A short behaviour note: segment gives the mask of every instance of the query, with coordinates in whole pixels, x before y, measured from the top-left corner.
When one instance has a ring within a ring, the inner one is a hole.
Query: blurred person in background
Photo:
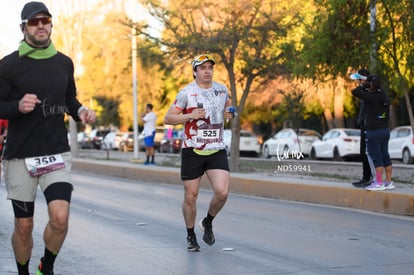
[[[392,173],[392,163],[388,151],[388,144],[390,136],[389,123],[390,102],[386,94],[381,88],[379,79],[374,75],[369,75],[366,82],[363,85],[369,90],[367,91],[359,89],[352,90],[353,95],[365,101],[366,105],[366,117],[365,121],[366,133],[366,152],[371,169],[371,173],[374,177],[373,181],[369,185],[365,187],[367,190],[378,191],[395,189],[395,187],[391,179]],[[385,170],[385,181],[383,181],[383,174]]]
[[[372,176],[371,171],[366,152],[366,128],[365,124],[366,116],[366,104],[364,100],[360,100],[359,113],[358,112],[357,124],[360,128],[360,155],[362,162],[362,177],[359,181],[351,183],[356,187],[359,188],[364,188],[370,184],[372,180]],[[358,81],[358,86],[354,90],[366,92],[368,93],[368,87],[366,87],[367,82],[367,78],[371,73],[366,69],[360,69],[358,72],[351,74],[351,79]]]
[[[144,123],[144,129],[143,127],[144,137],[144,142],[146,149],[146,160],[144,164],[147,165],[155,165],[155,146],[154,142],[156,131],[156,121],[157,117],[155,113],[154,111],[153,113],[153,105],[149,103],[146,106],[145,111],[142,116],[142,119]]]

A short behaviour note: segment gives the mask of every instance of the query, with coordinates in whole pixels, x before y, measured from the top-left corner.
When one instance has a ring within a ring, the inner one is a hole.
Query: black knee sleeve
[[[48,186],[44,192],[44,193],[47,203],[49,203],[54,200],[64,200],[70,203],[71,199],[71,195],[73,190],[73,185],[67,182],[57,182]]]
[[[15,218],[28,218],[33,217],[34,213],[34,202],[27,202],[15,200],[11,200],[13,208]]]

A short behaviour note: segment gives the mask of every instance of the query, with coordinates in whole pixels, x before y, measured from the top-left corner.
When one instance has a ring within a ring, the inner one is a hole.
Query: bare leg
[[[385,167],[385,171],[386,179],[387,182],[391,182],[392,178],[392,165],[388,165],[390,166]]]
[[[28,218],[15,218],[15,226],[14,230],[12,234],[12,244],[15,256],[17,262],[24,263],[30,259],[32,251],[33,245],[33,239],[32,235],[33,227],[33,217]]]
[[[151,161],[154,160],[155,151],[154,146],[153,146],[149,148],[149,156],[151,157]]]
[[[43,236],[46,248],[50,251],[56,253],[59,251],[65,239],[66,235],[68,231],[69,211],[70,204],[64,200],[55,200],[48,203],[49,221],[45,228]]]
[[[184,188],[184,200],[182,205],[182,209],[185,223],[187,228],[193,228],[195,224],[195,220],[197,212],[196,202],[197,202],[198,195],[201,177],[192,180],[188,180],[183,182]]]
[[[228,195],[229,183],[229,171],[217,169],[207,170],[206,174],[211,184],[214,194],[210,202],[208,213],[213,216],[216,216],[226,203]]]
[[[376,174],[376,179],[378,183],[382,184],[383,180],[382,182],[382,175],[384,171],[384,167],[383,166],[379,166],[375,168]]]

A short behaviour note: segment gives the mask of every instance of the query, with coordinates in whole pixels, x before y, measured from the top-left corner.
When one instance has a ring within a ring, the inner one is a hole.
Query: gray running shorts
[[[72,179],[71,174],[72,157],[70,152],[61,153],[65,164],[64,168],[57,170],[38,176],[32,177],[29,173],[24,159],[3,160],[4,177],[8,194],[7,198],[10,199],[28,202],[34,201],[36,196],[38,185],[43,192],[50,185],[57,182],[66,182],[71,183]]]

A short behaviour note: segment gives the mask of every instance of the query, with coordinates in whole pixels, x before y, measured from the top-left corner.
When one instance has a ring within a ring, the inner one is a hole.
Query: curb
[[[235,173],[231,173],[230,184],[230,192],[233,193],[304,202],[344,207],[359,209],[384,213],[410,216],[414,216],[414,189],[405,187],[387,191],[369,191],[340,183],[317,180],[318,179],[302,179],[283,177],[275,177]],[[154,182],[180,185],[180,169],[176,168],[156,166],[147,166],[140,164],[129,162],[106,161],[74,158],[72,162],[73,169],[76,170],[98,174],[148,182]],[[211,188],[206,178],[207,177],[203,177],[201,184],[201,188]]]

